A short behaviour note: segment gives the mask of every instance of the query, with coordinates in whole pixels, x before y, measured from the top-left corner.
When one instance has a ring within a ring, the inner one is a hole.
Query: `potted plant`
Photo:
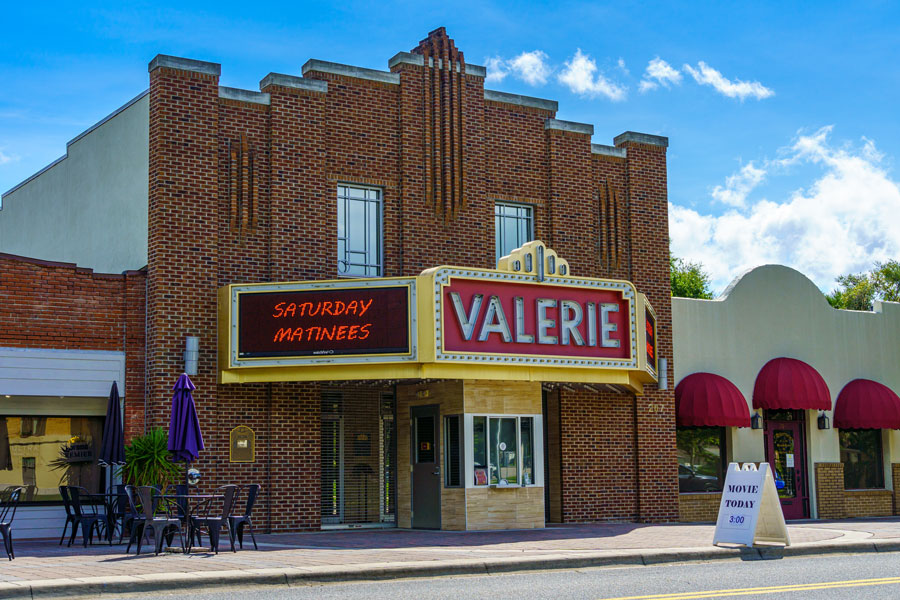
[[[125,447],[126,464],[122,466],[120,472],[125,483],[137,486],[156,486],[162,489],[177,480],[181,472],[177,464],[171,461],[171,454],[168,449],[168,437],[166,431],[160,427],[149,429],[145,435],[132,438],[131,443]]]

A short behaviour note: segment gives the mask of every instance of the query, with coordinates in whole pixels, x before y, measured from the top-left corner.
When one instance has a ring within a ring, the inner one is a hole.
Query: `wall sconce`
[[[758,411],[752,415],[751,420],[751,429],[755,430],[759,430],[763,428],[762,421],[762,417]]]
[[[826,413],[822,412],[818,417],[818,430],[826,430],[831,428],[829,419]]]
[[[658,390],[668,390],[667,363],[667,359],[660,357],[659,359],[658,386]]]
[[[187,336],[184,355],[184,372],[190,376],[196,376],[198,372],[199,348],[199,337],[195,336]]]

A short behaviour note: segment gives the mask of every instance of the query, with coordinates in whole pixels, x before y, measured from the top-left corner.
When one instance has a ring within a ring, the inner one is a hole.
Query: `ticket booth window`
[[[536,483],[535,468],[535,433],[534,418],[530,416],[474,416],[472,422],[472,446],[474,486],[486,485],[503,487],[532,485]]]

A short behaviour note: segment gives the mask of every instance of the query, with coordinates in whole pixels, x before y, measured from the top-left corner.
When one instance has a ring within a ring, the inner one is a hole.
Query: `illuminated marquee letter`
[[[525,319],[524,298],[517,296],[514,299],[514,314],[516,331],[515,338],[516,343],[525,343],[529,344],[534,342],[534,336],[525,332]]]
[[[507,320],[502,305],[498,296],[492,295],[490,298],[485,317],[478,337],[478,341],[486,341],[488,337],[491,333],[499,333],[502,337],[504,342],[508,343],[512,341],[512,338]]]
[[[570,345],[570,340],[574,340],[575,345],[584,346],[584,340],[577,328],[581,323],[583,318],[583,311],[581,305],[577,302],[569,300],[563,300],[560,304],[560,319],[561,341],[561,345]],[[574,317],[569,316],[574,313]]]
[[[610,338],[610,333],[617,331],[617,325],[609,321],[609,313],[619,311],[619,305],[612,303],[603,303],[600,305],[601,313],[601,346],[608,348],[616,348],[620,347],[620,340]]]
[[[551,299],[540,298],[536,300],[537,309],[538,341],[539,344],[558,344],[558,336],[553,336],[548,334],[548,330],[556,326],[556,320],[547,317],[546,312],[548,308],[555,308],[557,305],[557,300]]]
[[[474,332],[475,325],[480,312],[480,308],[483,300],[483,294],[477,294],[473,295],[471,308],[467,317],[461,298],[458,292],[449,292],[457,319],[463,334],[463,338],[467,341],[470,341]]]

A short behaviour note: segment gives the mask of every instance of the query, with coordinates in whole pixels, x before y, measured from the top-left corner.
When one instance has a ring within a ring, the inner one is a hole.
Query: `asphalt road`
[[[171,595],[182,599],[205,600],[370,600],[375,599],[404,600],[450,599],[454,600],[513,599],[519,600],[544,599],[581,600],[630,599],[653,600],[688,600],[706,598],[735,598],[858,599],[900,599],[900,553],[867,553],[854,555],[832,555],[774,560],[697,562],[649,566],[557,570],[483,576],[469,576],[332,584],[292,588],[274,587],[219,590],[194,594],[182,589]],[[152,597],[170,597],[155,593]],[[132,598],[148,598],[144,595]]]

